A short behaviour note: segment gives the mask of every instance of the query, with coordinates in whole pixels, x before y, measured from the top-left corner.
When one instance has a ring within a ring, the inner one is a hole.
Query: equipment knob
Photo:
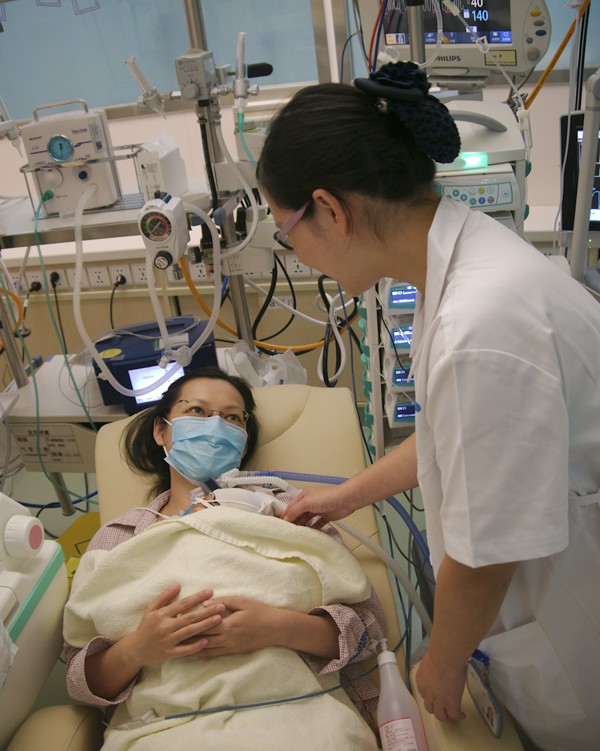
[[[50,188],[57,188],[62,184],[63,180],[63,175],[60,169],[52,168],[50,169],[42,169],[40,177],[42,178],[45,185]]]
[[[154,264],[156,268],[163,270],[167,269],[173,262],[173,257],[171,253],[167,251],[159,251],[156,255],[154,259]]]
[[[13,557],[20,558],[32,558],[41,550],[44,539],[44,529],[42,523],[36,518],[23,515],[15,515],[8,520],[4,530],[4,545],[8,554]]]
[[[201,90],[198,84],[192,82],[187,84],[183,87],[181,92],[182,96],[186,99],[191,99],[196,100],[200,99]]]

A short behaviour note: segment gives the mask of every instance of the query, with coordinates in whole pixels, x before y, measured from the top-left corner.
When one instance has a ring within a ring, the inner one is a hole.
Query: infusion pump
[[[503,103],[455,100],[446,104],[456,122],[461,140],[461,151],[458,158],[449,165],[437,165],[435,183],[439,193],[477,210],[484,211],[522,235],[525,214],[525,206],[527,165],[525,143],[521,129],[510,107]]]

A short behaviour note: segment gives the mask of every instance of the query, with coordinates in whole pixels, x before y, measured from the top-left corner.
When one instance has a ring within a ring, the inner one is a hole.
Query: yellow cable
[[[321,348],[325,345],[323,341],[316,342],[303,345],[285,346],[272,344],[258,340],[252,340],[256,346],[283,352],[289,350],[295,352],[311,349]],[[182,257],[179,262],[186,282],[191,293],[204,312],[210,317],[211,311],[201,297],[193,283],[189,270],[186,259]],[[238,332],[227,324],[217,318],[217,324],[226,331],[237,337]],[[345,325],[341,330],[345,330]]]
[[[525,110],[529,108],[541,89],[557,62],[574,32],[576,27],[576,20],[574,19],[548,65],[540,77],[536,85],[527,98],[525,105]],[[585,0],[578,13],[578,19],[580,20],[590,4],[590,0]]]
[[[6,295],[12,299],[16,305],[18,311],[17,328],[20,329],[24,316],[24,307],[20,299],[9,289],[5,289]],[[0,348],[4,348],[4,344],[2,340],[0,340]],[[17,330],[13,328],[13,333],[16,334]]]

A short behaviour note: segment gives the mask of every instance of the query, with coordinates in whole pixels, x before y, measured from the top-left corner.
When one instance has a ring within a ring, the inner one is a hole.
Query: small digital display
[[[563,174],[563,183],[561,207],[561,230],[566,231],[572,231],[574,227],[580,167],[584,133],[584,112],[576,112],[561,117],[561,158],[565,160]],[[588,228],[590,232],[600,232],[600,132],[599,130],[594,165],[591,202]]]
[[[407,284],[391,286],[389,293],[389,305],[390,309],[399,310],[414,310],[416,303],[417,290],[414,286]]]
[[[393,368],[392,379],[393,385],[398,386],[406,386],[408,382],[409,369],[401,366],[396,366]]]
[[[415,402],[403,402],[401,403],[397,403],[394,408],[394,421],[397,422],[415,421],[416,407]]]
[[[513,41],[510,13],[510,0],[453,0],[463,19],[478,37],[485,36],[490,44],[512,45]],[[410,40],[407,7],[405,0],[387,0],[384,14],[383,29],[385,42],[388,46],[409,44]],[[459,18],[442,6],[444,40],[446,44],[474,44],[473,39]],[[424,0],[423,11],[424,44],[437,44],[437,20],[434,8],[433,0]]]
[[[412,326],[401,326],[401,327],[392,328],[391,335],[393,346],[395,350],[409,350],[412,342]]]
[[[592,200],[590,214],[590,222],[600,222],[600,132],[599,130],[595,165],[594,172],[594,179],[592,189]],[[581,152],[583,141],[583,128],[577,128],[578,165],[581,163]]]
[[[128,371],[133,390],[140,390],[147,387],[156,381],[165,374],[166,370],[157,365],[154,366],[132,369]],[[145,394],[135,396],[135,400],[137,404],[150,404],[159,401],[163,394],[174,381],[184,375],[184,369],[180,366],[168,380],[155,389]],[[174,368],[172,363],[167,366],[167,370]]]

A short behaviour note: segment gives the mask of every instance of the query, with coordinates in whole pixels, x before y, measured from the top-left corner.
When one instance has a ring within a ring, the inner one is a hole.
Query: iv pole
[[[253,338],[244,285],[243,274],[229,274],[229,287],[238,336],[246,342],[251,350],[254,349]],[[196,101],[196,111],[199,124],[205,127],[208,143],[209,154],[213,163],[218,163],[224,159],[214,131],[214,124],[221,118],[217,108]],[[184,0],[186,17],[191,46],[193,49],[208,50],[206,35],[200,0]],[[223,227],[223,234],[228,245],[234,243],[236,239],[236,232],[233,216],[231,212],[226,218]],[[226,203],[228,196],[222,202],[220,198],[219,203]]]
[[[588,249],[589,221],[598,148],[598,142],[600,126],[600,68],[588,80],[584,122],[583,139],[581,151],[577,189],[577,196],[570,256],[571,275],[582,283],[587,262]]]

